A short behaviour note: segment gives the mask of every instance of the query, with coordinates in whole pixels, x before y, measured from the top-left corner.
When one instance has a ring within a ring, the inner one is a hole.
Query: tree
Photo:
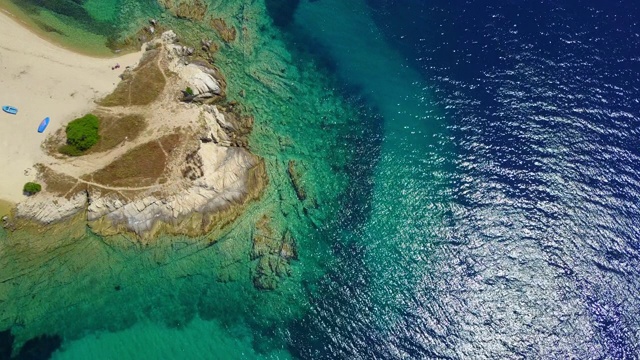
[[[28,195],[32,195],[36,193],[41,191],[41,189],[42,189],[40,184],[33,182],[27,182],[24,186],[22,191]]]
[[[69,123],[66,128],[67,144],[82,152],[87,150],[97,143],[100,138],[99,133],[99,129],[100,121],[94,114],[88,114],[80,118],[74,120]]]

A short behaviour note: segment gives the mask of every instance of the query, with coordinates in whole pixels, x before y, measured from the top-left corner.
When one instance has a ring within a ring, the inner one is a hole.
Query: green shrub
[[[67,144],[60,147],[58,150],[61,153],[68,156],[79,156],[83,154],[83,152],[78,149],[74,146],[70,145]]]
[[[86,151],[87,150],[97,143],[100,138],[99,133],[99,129],[100,121],[94,114],[88,114],[80,118],[74,120],[69,123],[66,128],[67,142],[68,145],[75,148],[80,152]],[[64,150],[73,153],[75,152],[67,148]]]
[[[42,189],[40,184],[33,182],[28,182],[24,185],[23,190],[23,192],[29,195],[32,195],[36,193],[41,191],[41,189]]]
[[[194,94],[193,90],[191,89],[193,88],[188,87],[185,89],[185,93],[189,95],[189,96],[193,96]]]

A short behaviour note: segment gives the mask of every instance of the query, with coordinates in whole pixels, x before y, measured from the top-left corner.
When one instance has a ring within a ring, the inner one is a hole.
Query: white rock
[[[42,223],[48,224],[60,220],[77,213],[85,208],[87,201],[87,196],[86,192],[80,192],[70,199],[55,196],[51,194],[39,194],[30,197],[26,200],[17,204],[16,208],[18,216],[24,216],[29,217]]]
[[[169,44],[174,43],[177,38],[177,35],[171,30],[167,30],[169,31],[165,31],[161,36],[161,40],[166,43]]]
[[[222,92],[220,86],[217,80],[211,75],[205,72],[198,66],[194,64],[190,64],[183,67],[178,74],[182,78],[188,82],[194,93],[194,95],[213,94],[218,95]]]

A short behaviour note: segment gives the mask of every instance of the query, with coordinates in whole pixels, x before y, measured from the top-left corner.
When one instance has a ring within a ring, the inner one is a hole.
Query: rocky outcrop
[[[192,90],[192,94],[188,94],[188,101],[202,101],[216,96],[220,97],[224,96],[224,81],[217,71],[204,63],[196,61],[190,61],[189,57],[194,54],[195,49],[191,47],[176,44],[177,36],[173,31],[168,31],[163,33],[160,40],[168,50],[169,70],[177,74],[182,79],[187,82],[187,86]]]
[[[149,105],[149,123],[156,127],[153,137],[123,153],[93,172],[72,177],[72,184],[63,192],[44,191],[17,205],[16,218],[48,224],[62,220],[85,210],[88,226],[99,235],[111,235],[129,233],[146,242],[160,232],[194,236],[206,233],[230,223],[243,210],[246,203],[259,197],[267,182],[267,175],[264,160],[249,152],[247,138],[253,126],[253,118],[234,111],[235,104],[222,101],[220,105],[182,104],[175,99],[175,93],[185,86],[190,86],[197,97],[224,96],[223,85],[215,70],[200,63],[184,63],[184,46],[176,45],[176,34],[169,30],[148,46],[158,53],[153,63],[178,75],[161,95]],[[128,170],[132,159],[143,155],[148,159],[145,164],[150,170],[143,173]],[[134,177],[124,179],[121,171]],[[175,134],[178,125],[180,134]]]
[[[216,105],[205,105],[203,113],[206,127],[205,132],[202,138],[205,141],[210,141],[223,146],[247,146],[247,136],[250,132],[253,124],[253,119],[250,117],[242,117],[236,114],[220,111]]]
[[[193,93],[196,97],[205,98],[213,97],[215,95],[221,95],[221,87],[217,80],[214,76],[215,72],[211,69],[204,68],[195,64],[189,64],[187,65],[178,67],[177,72],[181,78],[185,79],[193,91]]]
[[[16,209],[16,213],[44,224],[49,224],[66,219],[85,209],[88,202],[87,192],[83,191],[70,198],[61,197],[50,193],[43,192],[29,197],[24,201],[17,204]]]
[[[243,148],[224,147],[211,143],[203,143],[197,153],[202,159],[202,175],[192,182],[184,189],[165,197],[154,195],[145,196],[131,202],[124,202],[116,195],[102,196],[98,193],[90,197],[86,215],[91,228],[103,235],[111,235],[130,230],[143,238],[150,238],[168,225],[175,227],[173,233],[181,233],[191,235],[208,232],[216,225],[204,218],[194,227],[193,220],[190,216],[194,213],[207,214],[226,210],[256,198],[266,183],[266,174],[263,161]]]
[[[173,49],[174,53],[179,56],[185,57],[190,56],[194,54],[195,50],[193,47],[185,46],[174,46]]]

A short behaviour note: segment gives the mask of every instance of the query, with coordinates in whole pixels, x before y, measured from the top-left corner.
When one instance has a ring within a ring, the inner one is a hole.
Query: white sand
[[[126,66],[134,66],[143,54],[140,52],[109,59],[88,57],[53,45],[31,32],[10,15],[0,10],[0,106],[9,105],[18,108],[18,115],[10,115],[0,110],[0,199],[16,202],[23,200],[22,188],[25,182],[34,180],[35,174],[33,165],[47,158],[40,146],[47,135],[54,133],[58,128],[75,118],[83,115],[95,107],[94,101],[111,92],[120,80],[119,76]],[[38,125],[47,116],[52,120],[43,135],[37,132]],[[110,70],[117,62],[121,65],[119,70]]]

